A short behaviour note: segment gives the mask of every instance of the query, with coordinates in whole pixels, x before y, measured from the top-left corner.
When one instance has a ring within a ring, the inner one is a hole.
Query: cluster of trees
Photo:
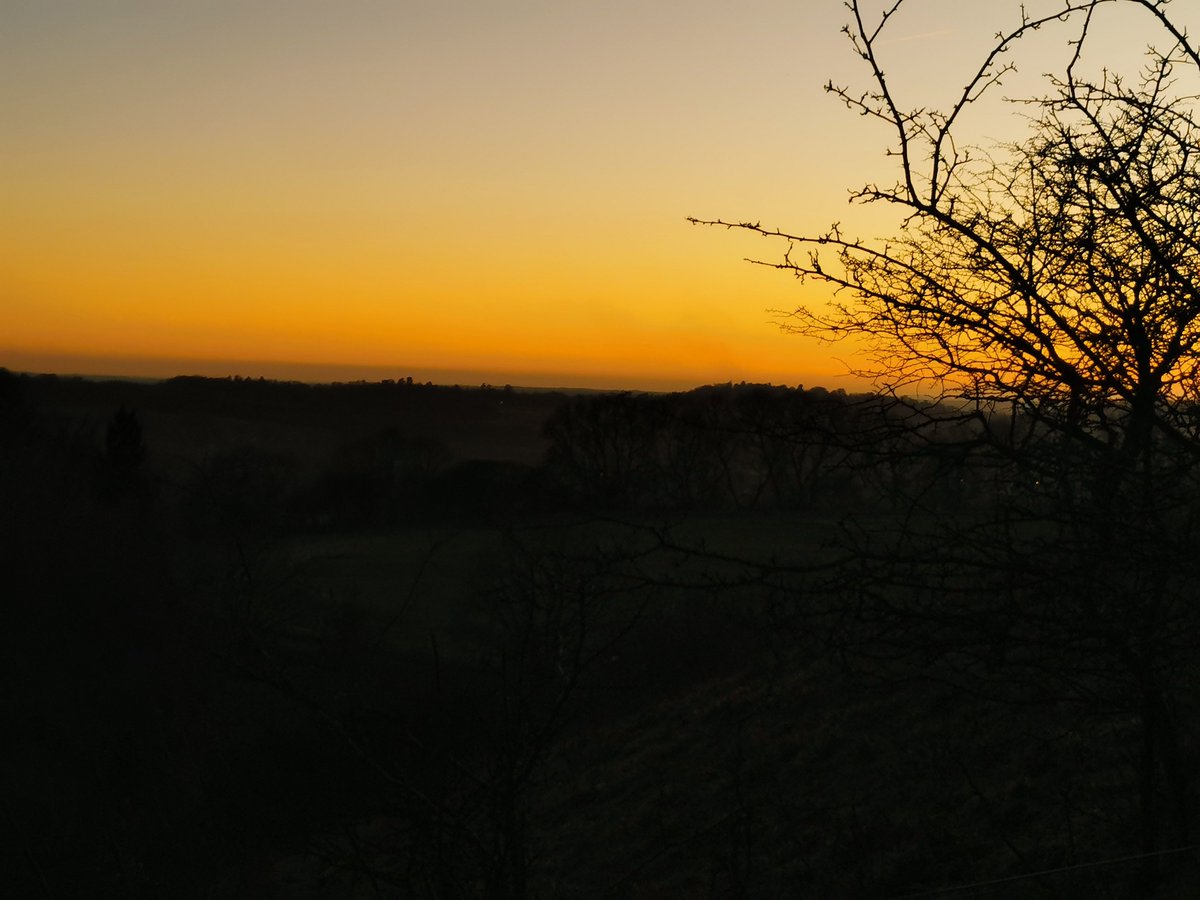
[[[316,385],[251,379],[180,377],[157,383],[101,382],[72,378],[12,375],[12,384],[27,397],[26,406],[42,410],[42,429],[73,434],[78,442],[95,444],[128,433],[128,424],[114,422],[115,411],[123,409],[152,445],[140,468],[145,481],[160,488],[163,501],[178,508],[193,532],[211,534],[232,523],[275,532],[390,527],[441,518],[499,515],[525,492],[524,477],[540,458],[546,441],[540,432],[546,417],[569,399],[564,394],[485,387],[465,388],[392,382]]]
[[[391,527],[450,519],[501,521],[525,514],[570,511],[634,512],[760,510],[892,512],[919,494],[925,503],[945,508],[986,505],[1029,474],[975,452],[994,434],[1011,428],[1006,416],[955,416],[876,395],[742,383],[710,386],[673,394],[599,393],[560,398],[540,428],[545,449],[539,462],[455,457],[444,440],[391,425],[345,440],[317,463],[304,468],[284,451],[241,445],[205,456],[185,485],[189,514],[197,529],[211,531],[221,523],[267,517],[275,531],[336,530]]]
[[[74,419],[80,440],[103,430],[101,455],[110,461],[110,487],[156,485],[193,535],[215,535],[229,530],[270,533],[374,529],[448,520],[503,520],[529,513],[593,511],[894,510],[913,489],[944,504],[986,503],[1004,480],[998,470],[979,468],[964,444],[981,438],[979,422],[940,419],[877,395],[743,383],[715,385],[672,394],[586,393],[572,397],[480,389],[444,389],[431,396],[394,401],[395,385],[337,386],[335,416],[322,389],[269,382],[187,378],[154,385],[129,385],[123,394],[115,384],[64,383],[52,391],[40,379],[14,378],[14,382],[39,394],[51,409],[90,408],[92,416]],[[164,449],[165,433],[180,420],[200,422],[212,416],[225,424],[225,440],[195,447],[182,439]],[[147,457],[142,415],[156,420],[157,453]],[[523,458],[494,458],[515,448]],[[141,400],[141,413],[123,404]]]
[[[931,505],[986,504],[1014,473],[979,466],[968,448],[981,439],[981,426],[1002,427],[998,421],[983,422],[941,414],[878,395],[742,383],[710,386],[683,393],[656,395],[617,394],[577,398],[554,412],[545,429],[551,442],[544,467],[545,483],[576,506],[609,510],[775,510],[890,512],[904,505],[916,491]]]
[[[341,440],[328,454],[305,465],[285,448],[239,444],[207,453],[195,460],[178,485],[184,515],[194,533],[213,534],[230,527],[284,532],[387,528],[444,520],[505,521],[524,514],[572,511],[630,512],[767,510],[890,512],[902,507],[918,491],[927,503],[950,507],[987,504],[1021,474],[999,465],[984,465],[971,446],[984,442],[985,432],[1007,428],[1002,418],[952,420],[875,395],[752,384],[726,384],[669,394],[586,394],[556,402],[540,430],[545,449],[539,462],[455,457],[444,439],[430,436],[427,423],[419,421],[415,430],[393,424]],[[387,416],[408,426],[410,417]]]

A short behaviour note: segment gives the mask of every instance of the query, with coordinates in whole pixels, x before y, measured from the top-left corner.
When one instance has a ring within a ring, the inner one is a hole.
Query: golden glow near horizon
[[[845,207],[847,190],[873,178],[890,181],[886,131],[849,114],[820,90],[826,79],[866,84],[838,30],[846,14],[840,0],[669,3],[459,0],[254,2],[250,0],[16,0],[0,14],[0,104],[6,119],[0,174],[0,364],[19,369],[72,371],[123,368],[121,375],[230,370],[283,378],[356,366],[385,378],[429,372],[470,374],[461,380],[624,387],[682,387],[727,379],[839,385],[846,351],[781,334],[768,311],[825,301],[820,289],[741,261],[746,256],[777,258],[782,248],[748,235],[687,225],[686,215],[747,219],[811,234],[836,221],[879,222]],[[1016,12],[1002,8],[995,26],[953,0],[913,1],[912,19],[896,25],[896,73],[927,87],[962,78],[972,53]],[[1014,136],[1005,117],[995,137]]]

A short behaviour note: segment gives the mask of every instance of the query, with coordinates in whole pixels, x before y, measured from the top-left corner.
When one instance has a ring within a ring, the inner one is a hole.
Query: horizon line
[[[302,362],[259,360],[161,358],[45,351],[26,351],[0,347],[0,365],[16,373],[109,380],[165,380],[176,377],[248,378],[254,380],[293,381],[312,385],[413,379],[414,383],[464,387],[507,386],[544,390],[632,391],[654,393],[688,390],[703,386],[730,383],[772,384],[784,387],[819,386],[833,391],[839,388],[856,391],[864,388],[847,375],[824,375],[778,382],[764,373],[741,373],[716,377],[693,373],[670,375],[645,373],[609,374],[511,369],[416,365],[407,367],[389,364]]]

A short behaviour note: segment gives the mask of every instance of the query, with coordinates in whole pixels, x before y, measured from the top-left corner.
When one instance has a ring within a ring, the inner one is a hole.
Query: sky
[[[777,312],[828,301],[827,292],[744,260],[779,257],[784,249],[744,233],[689,225],[686,216],[747,220],[809,234],[847,221],[871,235],[894,226],[870,210],[847,207],[848,189],[894,176],[886,130],[849,112],[822,89],[826,81],[868,86],[840,31],[848,15],[840,0],[273,0],[2,0],[0,14],[0,365],[16,370],[128,375],[227,374],[320,381],[406,377],[439,382],[659,389],[741,380],[852,388],[853,346],[828,346],[781,331]],[[997,29],[1015,20],[1017,4],[910,0],[885,46],[890,73],[914,104],[945,101]],[[1033,79],[1063,55],[1066,33],[1031,41],[1021,70]],[[970,126],[982,140],[1012,138],[1019,125],[1009,109],[987,107]],[[1096,41],[1100,56],[1139,47],[1123,20],[1112,19]]]

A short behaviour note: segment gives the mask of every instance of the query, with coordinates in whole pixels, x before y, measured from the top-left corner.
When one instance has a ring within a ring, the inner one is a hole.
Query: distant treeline
[[[424,430],[451,429],[461,423],[485,423],[501,404],[512,410],[532,410],[542,416],[566,399],[562,393],[523,391],[507,386],[462,387],[415,383],[411,378],[373,382],[314,384],[233,377],[179,376],[155,383],[100,380],[51,375],[11,375],[32,404],[46,410],[95,410],[123,405],[145,412],[220,416],[262,422],[290,423],[339,430],[352,430],[399,418]]]
[[[283,531],[386,527],[446,517],[488,517],[567,510],[630,511],[714,511],[743,509],[886,510],[918,489],[933,504],[975,502],[997,488],[996,472],[980,468],[971,455],[981,433],[980,420],[928,415],[930,410],[873,395],[744,383],[713,385],[672,394],[535,392],[485,386],[465,388],[395,382],[316,385],[259,380],[183,377],[147,384],[8,375],[8,390],[28,412],[98,445],[120,410],[134,413],[145,432],[147,477],[177,490],[181,508],[194,531],[208,532],[249,526]]]
[[[931,444],[924,412],[874,395],[743,383],[707,386],[684,393],[661,395],[610,395],[572,400],[554,413],[545,426],[552,443],[544,465],[549,481],[574,502],[616,509],[689,510],[767,508],[775,509],[868,508],[889,504],[912,483],[935,480],[947,499],[957,499],[965,487],[960,428],[944,428]]]

